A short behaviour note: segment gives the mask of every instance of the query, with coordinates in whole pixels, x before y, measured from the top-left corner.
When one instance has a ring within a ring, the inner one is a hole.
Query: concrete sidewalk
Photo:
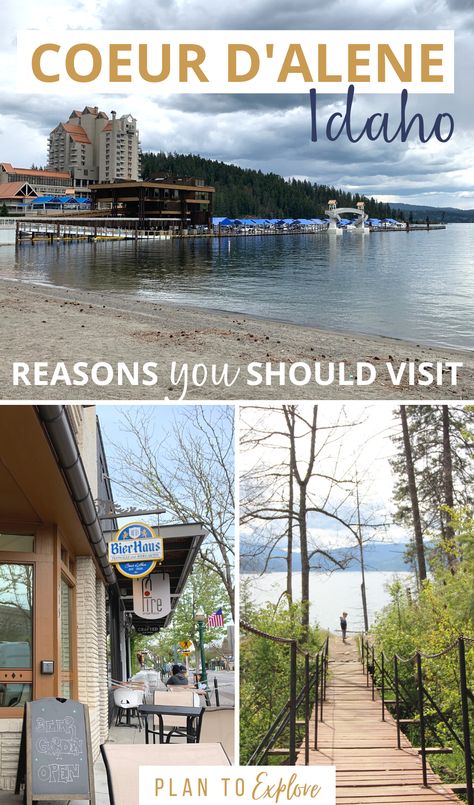
[[[219,688],[220,701],[221,705],[233,705],[235,696],[234,690],[235,676],[233,672],[220,672],[208,672],[211,701],[214,705],[214,694],[213,679],[217,677]],[[145,742],[145,731],[133,726],[129,727],[124,725],[118,727],[111,725],[107,743],[136,744]],[[100,756],[94,765],[96,805],[110,805],[105,767]],[[0,790],[0,805],[22,805],[23,799],[20,795],[16,796],[11,792]],[[85,800],[69,800],[65,799],[64,803],[71,805],[84,805]],[[59,800],[54,801],[42,801],[42,805],[59,805]]]
[[[95,788],[96,796],[96,805],[110,805],[105,767],[101,757],[94,765]],[[12,792],[0,791],[0,805],[22,805],[23,799],[22,795],[15,796]],[[69,803],[69,805],[84,805],[85,800],[66,800],[65,798],[64,803]],[[41,801],[42,805],[60,805],[59,800],[53,801]]]
[[[113,743],[132,744],[145,742],[145,733],[143,729],[140,731],[135,727],[129,727],[123,726],[119,727],[111,726],[109,733],[108,742]],[[101,757],[100,756],[94,765],[95,788],[96,796],[96,805],[110,805],[105,767]],[[12,792],[4,791],[0,791],[0,805],[21,805],[23,801],[22,795],[15,796]],[[85,800],[65,800],[70,805],[84,805]],[[54,801],[44,801],[44,805],[58,805],[58,800]]]

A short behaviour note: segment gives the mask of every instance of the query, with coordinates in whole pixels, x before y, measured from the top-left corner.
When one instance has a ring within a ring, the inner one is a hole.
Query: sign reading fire
[[[170,582],[169,574],[163,573],[153,573],[139,579],[134,579],[133,584],[133,608],[136,615],[144,619],[155,619],[164,617],[170,613],[171,609]]]

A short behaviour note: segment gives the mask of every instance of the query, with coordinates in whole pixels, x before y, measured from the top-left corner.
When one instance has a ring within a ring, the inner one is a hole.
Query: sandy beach
[[[435,348],[388,338],[333,332],[235,314],[144,302],[115,295],[22,284],[2,280],[0,285],[1,332],[0,347],[0,379],[3,400],[91,399],[177,400],[184,395],[184,374],[177,380],[183,364],[189,366],[185,399],[195,400],[308,399],[350,399],[463,400],[474,399],[474,353]],[[150,384],[133,386],[126,380],[120,387],[115,380],[106,384],[107,372],[103,366],[97,375],[104,384],[67,385],[63,378],[51,386],[52,373],[58,362],[63,362],[68,375],[75,378],[74,363],[85,362],[89,366],[103,361],[115,367],[122,361],[130,367],[137,361],[140,371],[147,361],[154,365],[157,382],[151,382],[149,373],[145,378]],[[452,371],[445,366],[438,370],[443,383],[421,386],[417,384],[419,363],[462,362],[456,387],[451,383]],[[13,385],[13,362],[28,363],[43,362],[41,378],[46,385]],[[330,385],[319,385],[313,376],[305,385],[296,385],[289,380],[288,371],[297,361],[310,368],[299,367],[294,376],[300,382],[317,363],[322,377],[327,377],[329,364],[335,364],[335,381]],[[357,362],[367,362],[374,367],[376,378],[370,385],[357,385]],[[404,362],[412,362],[416,385],[411,385],[406,370],[399,385],[393,385],[386,363],[398,374]],[[254,361],[280,371],[282,363],[285,385],[274,375],[267,386],[263,368],[250,373],[249,366]],[[228,385],[218,382],[226,365]],[[340,385],[340,361],[343,365],[344,385]],[[260,376],[263,381],[258,385],[249,383]]]

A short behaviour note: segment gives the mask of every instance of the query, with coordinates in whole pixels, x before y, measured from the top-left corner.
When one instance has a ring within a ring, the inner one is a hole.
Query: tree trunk
[[[406,407],[402,405],[400,408],[407,475],[412,511],[415,542],[417,560],[420,582],[426,580],[426,568],[423,539],[416,482],[411,445],[407,420]]]
[[[444,501],[446,505],[451,511],[454,507],[453,475],[451,445],[450,442],[450,427],[449,410],[447,405],[442,405],[442,412],[443,438],[443,473]],[[451,513],[445,513],[447,520],[444,536],[444,541],[448,564],[453,571],[455,563],[455,556],[454,552],[455,544],[455,533],[451,523]]]
[[[293,602],[293,590],[292,581],[293,563],[292,559],[293,543],[293,513],[294,499],[293,476],[292,466],[290,461],[289,478],[289,498],[288,507],[289,511],[288,524],[287,547],[287,575],[286,590],[288,601],[291,605]]]
[[[300,539],[301,573],[301,589],[302,613],[303,641],[307,641],[309,630],[309,580],[310,566],[308,554],[307,527],[306,516],[307,518],[306,505],[306,485],[301,484],[299,490],[299,508],[298,519]]]
[[[360,515],[359,485],[357,473],[356,471],[356,495],[357,517],[357,529],[361,571],[361,593],[364,621],[364,628],[367,634],[369,630],[369,626],[365,578],[365,565],[363,543]]]
[[[294,405],[288,406],[283,405],[283,409],[288,430],[290,445],[290,472],[293,480],[298,486],[299,494],[298,513],[297,517],[299,533],[301,562],[301,589],[302,612],[301,623],[303,630],[303,642],[307,639],[309,632],[309,581],[310,565],[307,532],[307,487],[312,475],[315,458],[315,444],[316,438],[318,405],[313,405],[312,423],[308,423],[310,438],[310,443],[307,467],[304,476],[300,472],[297,460],[296,451],[295,415],[296,409]]]

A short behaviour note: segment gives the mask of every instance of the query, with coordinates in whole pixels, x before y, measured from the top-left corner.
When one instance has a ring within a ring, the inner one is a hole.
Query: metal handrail
[[[426,733],[428,729],[444,748],[443,742],[431,721],[432,717],[436,714],[458,746],[463,751],[465,771],[465,788],[468,805],[474,805],[473,772],[474,755],[471,743],[469,705],[474,703],[474,695],[467,684],[465,649],[465,643],[474,643],[474,638],[461,636],[442,650],[434,654],[427,654],[417,650],[411,657],[403,657],[395,653],[392,658],[394,671],[393,680],[387,669],[386,655],[381,651],[380,660],[376,657],[374,644],[369,645],[369,641],[361,635],[360,652],[363,669],[367,676],[367,687],[372,677],[372,696],[375,700],[376,677],[381,676],[382,709],[384,718],[386,680],[390,682],[390,687],[395,693],[395,714],[397,729],[397,747],[401,749],[400,708],[400,698],[408,708],[409,704],[401,692],[402,688],[409,697],[409,692],[399,676],[399,663],[408,664],[414,662],[415,669],[417,703],[416,708],[419,721],[420,751],[422,766],[423,785],[428,786]],[[462,737],[442,710],[426,687],[424,673],[423,660],[441,659],[457,648],[458,653],[457,664],[459,671],[459,700],[462,725]],[[426,701],[436,711],[428,716],[425,711]]]
[[[240,628],[246,631],[275,642],[283,644],[291,645],[298,642],[293,638],[286,638],[270,634],[263,631],[252,626],[248,623],[242,620],[240,622]]]
[[[277,636],[265,632],[242,620],[239,624],[243,630],[262,638],[288,646],[290,650],[290,694],[288,700],[281,709],[264,735],[248,761],[247,765],[260,765],[267,757],[284,731],[289,727],[289,740],[288,761],[289,765],[295,765],[297,754],[296,744],[297,712],[304,701],[305,747],[305,765],[309,765],[310,738],[309,727],[312,693],[314,691],[315,725],[314,748],[317,749],[317,732],[318,710],[322,721],[323,713],[323,704],[326,694],[328,655],[328,636],[315,655],[315,666],[312,673],[310,667],[310,653],[299,646],[296,639]],[[297,654],[304,658],[304,683],[298,694],[297,690]]]

